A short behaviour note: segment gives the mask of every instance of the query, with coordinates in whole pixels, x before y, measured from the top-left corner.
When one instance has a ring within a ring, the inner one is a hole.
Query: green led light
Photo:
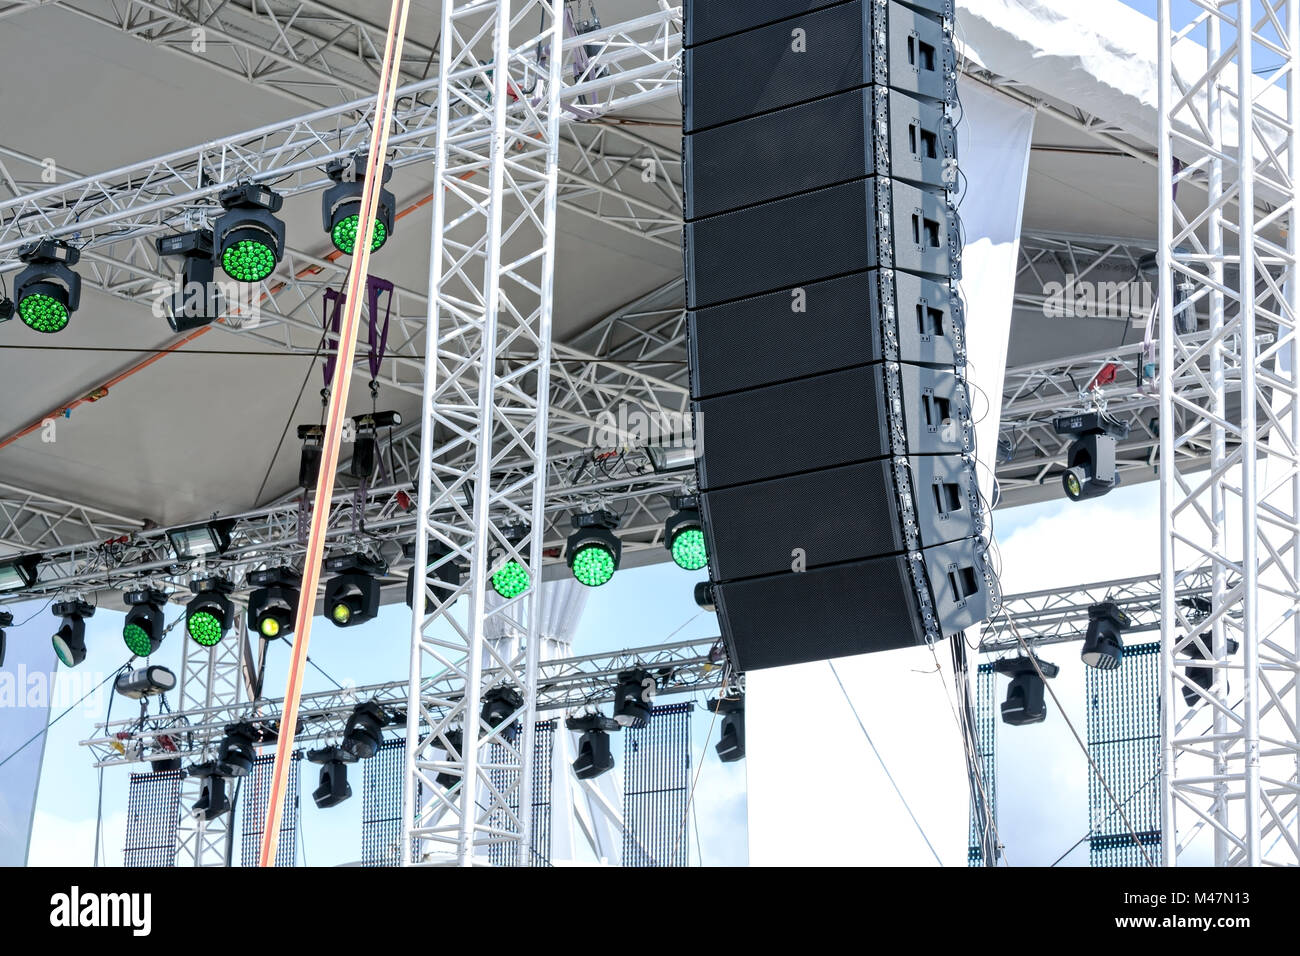
[[[125,626],[123,630],[123,639],[131,653],[139,657],[148,657],[152,650],[150,638],[147,632],[137,624],[132,623]]]
[[[269,638],[273,638],[278,636],[281,628],[278,620],[270,615],[262,619],[259,629],[262,635]]]
[[[58,658],[66,667],[75,667],[76,665],[70,649],[60,633],[53,636],[52,640],[52,644]]]
[[[271,274],[276,264],[275,256],[269,246],[259,241],[244,239],[225,249],[222,255],[222,265],[227,274],[238,281],[248,283],[259,282]]]
[[[351,608],[345,603],[337,603],[332,610],[332,617],[335,622],[341,625],[346,624],[350,621],[352,614]]]
[[[39,332],[52,333],[61,331],[68,323],[70,316],[68,308],[54,297],[40,293],[26,295],[19,303],[18,310],[22,321],[29,327]]]
[[[222,640],[223,630],[220,620],[213,614],[207,611],[199,611],[188,616],[187,623],[187,630],[190,637],[201,646],[210,647],[214,646]]]
[[[352,255],[355,247],[359,224],[359,215],[354,214],[346,217],[339,221],[333,228],[331,238],[336,248],[341,252],[347,255]],[[371,248],[372,252],[376,251],[385,243],[387,236],[386,228],[380,220],[375,219]]]
[[[494,589],[500,596],[509,599],[517,597],[526,592],[530,585],[530,577],[528,572],[518,561],[510,560],[492,575],[491,582]]]
[[[699,528],[689,527],[678,532],[673,540],[671,551],[674,562],[681,568],[692,571],[699,570],[707,566],[707,553],[703,531]]]
[[[592,543],[580,547],[574,555],[572,567],[575,578],[581,583],[590,587],[602,586],[611,579],[615,571],[614,556],[604,544]]]

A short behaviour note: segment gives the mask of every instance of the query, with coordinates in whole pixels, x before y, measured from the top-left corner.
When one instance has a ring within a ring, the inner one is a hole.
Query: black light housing
[[[361,554],[339,555],[326,561],[327,570],[339,572],[326,585],[324,593],[324,609],[328,618],[338,627],[353,627],[373,619],[378,613],[381,595],[381,585],[376,576],[385,573],[386,565]]]
[[[61,625],[51,638],[58,659],[67,667],[75,667],[82,663],[86,656],[86,648],[84,638],[86,618],[93,616],[96,608],[80,599],[68,601],[56,602],[52,607],[53,615],[61,619]]]
[[[1086,665],[1101,670],[1111,670],[1120,667],[1123,656],[1122,630],[1129,625],[1131,619],[1113,602],[1106,601],[1089,607],[1089,623],[1081,653],[1081,659]]]
[[[443,734],[447,748],[448,758],[454,760],[459,755],[463,754],[463,733],[461,729],[452,729]],[[449,791],[461,781],[461,776],[443,770],[436,775],[435,782],[440,786]]]
[[[18,249],[18,258],[28,266],[16,276],[13,298],[18,315],[28,327],[43,333],[56,333],[66,327],[72,314],[78,309],[81,295],[81,278],[70,268],[79,262],[79,250],[60,240],[49,239],[30,243]]]
[[[670,502],[675,511],[666,519],[663,541],[675,564],[686,570],[697,571],[707,567],[707,550],[701,515],[695,496],[673,496]]]
[[[723,697],[709,701],[709,709],[721,716],[722,720],[719,740],[714,749],[722,762],[737,762],[745,757],[745,748],[744,702],[742,697]]]
[[[696,604],[703,610],[711,613],[716,612],[716,598],[713,584],[709,581],[702,581],[695,584],[693,597]]]
[[[164,626],[163,608],[167,601],[167,595],[159,590],[148,588],[124,592],[123,601],[130,609],[126,615],[123,626],[123,639],[129,651],[137,657],[148,657],[157,651],[163,640]]]
[[[1204,691],[1208,691],[1213,684],[1214,668],[1189,666],[1185,670],[1186,677]],[[1190,658],[1203,661],[1207,658],[1197,643],[1193,642],[1185,647],[1183,653]],[[1182,685],[1182,693],[1186,704],[1191,707],[1202,699],[1194,688]],[[1234,656],[1241,646],[1236,639],[1230,637],[1225,639],[1226,656]],[[1202,635],[1201,640],[1208,643],[1209,635]],[[1225,693],[1229,690],[1225,680]]]
[[[645,727],[652,717],[653,699],[657,692],[657,684],[649,672],[642,669],[634,669],[618,673],[617,678],[619,682],[616,692],[612,718],[622,727],[633,728]]]
[[[204,524],[174,529],[167,532],[170,544],[178,560],[187,561],[225,552],[231,545],[233,529],[236,523],[234,519],[215,519]]]
[[[215,264],[213,259],[214,245],[213,231],[204,229],[159,237],[155,244],[159,255],[165,257],[183,257],[180,289],[174,290],[166,305],[166,318],[173,332],[181,333],[207,325],[221,317],[224,310],[219,287],[214,281]]]
[[[259,736],[257,730],[248,724],[241,723],[226,726],[226,735],[220,743],[215,763],[216,771],[223,776],[235,778],[249,775],[256,757],[255,743]]]
[[[334,160],[327,164],[326,173],[335,184],[325,191],[322,198],[322,213],[323,227],[337,250],[346,255],[355,255],[355,242],[362,232],[360,220],[362,196],[364,189],[367,154],[361,151],[353,156]],[[372,254],[383,246],[394,231],[396,202],[394,195],[381,184],[375,216],[376,221],[372,244]],[[386,165],[383,171],[383,184],[387,184],[392,177],[392,167]]]
[[[352,797],[352,791],[347,779],[347,764],[355,761],[350,755],[336,745],[308,752],[308,761],[321,765],[318,787],[313,792],[312,797],[317,807],[323,810],[337,805]]]
[[[480,713],[482,720],[494,729],[498,728],[524,706],[524,700],[521,694],[513,688],[497,686],[487,691],[484,695]]]
[[[36,582],[40,556],[28,554],[0,562],[0,592],[14,591],[29,588]]]
[[[259,569],[249,575],[249,581],[258,587],[249,594],[247,611],[250,624],[263,639],[270,640],[281,638],[295,630],[300,591],[295,585],[299,577],[289,568]]]
[[[575,530],[566,541],[566,559],[569,567],[578,581],[588,587],[596,587],[607,583],[618,569],[621,557],[621,541],[613,532],[619,525],[618,516],[607,510],[599,510],[594,512],[575,514],[572,519]]]
[[[358,705],[349,717],[345,726],[344,735],[340,748],[355,760],[370,758],[377,752],[382,743],[382,728],[390,722],[387,714],[376,701],[369,701]]]
[[[196,818],[203,821],[210,821],[218,818],[230,809],[229,799],[226,794],[224,778],[218,773],[214,761],[191,765],[188,772],[189,776],[202,780],[201,794],[191,808],[191,814]]]
[[[264,280],[273,272],[283,253],[285,244],[285,225],[274,215],[283,205],[283,197],[266,186],[249,183],[228,188],[220,193],[219,200],[226,212],[214,224],[214,257],[228,275],[239,282],[254,283]]]
[[[443,601],[459,587],[463,580],[463,570],[449,548],[442,546],[435,548],[431,547],[427,557],[429,586]],[[414,594],[420,577],[414,564],[408,573],[405,600],[407,607],[414,608]],[[435,612],[435,602],[425,593],[424,614],[427,616]]]
[[[582,733],[578,743],[578,753],[571,766],[577,779],[593,779],[611,770],[616,765],[611,750],[609,732],[621,730],[620,723],[596,713],[566,719],[566,726],[569,730]]]
[[[12,626],[13,620],[12,612],[0,610],[0,668],[4,664],[6,645],[6,633],[5,629]]]
[[[1054,432],[1074,439],[1067,449],[1067,468],[1062,474],[1062,483],[1068,499],[1076,501],[1103,496],[1121,483],[1116,464],[1118,442],[1128,437],[1129,426],[1095,411],[1058,418],[1053,421]]]
[[[1000,708],[1003,721],[1009,725],[1020,726],[1043,722],[1046,716],[1045,683],[1039,676],[1033,660],[1025,656],[997,661],[994,665],[995,671],[1011,677],[1006,698]],[[1054,678],[1059,672],[1058,666],[1038,659],[1038,666],[1044,678]]]
[[[194,583],[196,594],[186,606],[186,630],[191,639],[205,647],[213,647],[221,641],[234,624],[235,607],[227,595],[233,590],[232,584],[223,578],[216,577]]]

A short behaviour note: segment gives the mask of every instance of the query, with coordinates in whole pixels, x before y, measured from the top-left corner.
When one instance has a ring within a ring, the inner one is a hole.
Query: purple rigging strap
[[[370,378],[373,384],[378,378],[381,364],[385,355],[391,314],[393,283],[387,280],[370,275],[367,279],[367,290],[369,314],[369,351],[368,355]],[[380,295],[387,295],[381,331],[378,318]]]
[[[341,316],[345,295],[331,288],[326,288],[324,294],[326,309],[325,329],[322,338],[322,347],[327,351],[323,369],[324,386],[327,390],[331,387],[337,361],[337,351],[339,343]]]

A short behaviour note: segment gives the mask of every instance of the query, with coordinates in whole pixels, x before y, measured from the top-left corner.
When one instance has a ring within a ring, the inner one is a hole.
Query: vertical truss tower
[[[530,818],[518,795],[531,793],[544,507],[564,9],[561,0],[444,0],[439,68],[438,123],[417,540],[414,566],[429,568],[426,591],[433,613],[413,616],[405,808],[410,839],[403,841],[404,862],[470,865],[492,856],[528,864]],[[520,597],[489,605],[486,596],[493,571],[511,559],[529,569],[531,585]],[[522,650],[506,656],[484,633],[496,615],[510,620],[526,634]],[[514,713],[493,725],[481,719],[481,704],[493,692],[507,700]],[[423,694],[425,673],[456,693],[444,696]],[[468,454],[474,463],[468,471],[457,464]]]
[[[1162,517],[1161,800],[1164,861],[1239,865],[1300,864],[1300,728],[1300,412],[1294,350],[1300,290],[1296,283],[1297,121],[1300,33],[1297,0],[1197,0],[1190,24],[1171,19],[1187,6],[1159,0],[1160,294],[1160,476]],[[1213,581],[1208,598],[1192,602],[1178,596],[1185,578],[1207,573]]]

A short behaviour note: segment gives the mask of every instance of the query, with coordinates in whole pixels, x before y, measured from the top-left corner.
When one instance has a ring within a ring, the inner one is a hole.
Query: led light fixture
[[[225,736],[219,744],[215,766],[218,773],[225,777],[241,777],[250,774],[256,757],[255,743],[260,736],[257,730],[249,724],[241,723],[227,726]]]
[[[686,570],[695,571],[705,568],[708,562],[707,551],[701,516],[695,496],[675,496],[670,500],[675,512],[665,521],[664,544],[676,565]]]
[[[274,215],[283,205],[283,197],[266,187],[255,184],[243,184],[223,190],[218,199],[226,212],[217,220],[214,229],[214,247],[217,258],[227,275],[239,282],[254,283],[264,280],[273,272],[282,255],[285,244],[285,225]]]
[[[618,517],[611,512],[601,510],[593,512],[573,515],[574,532],[568,539],[566,545],[567,562],[578,582],[590,587],[601,586],[609,581],[617,570],[621,555],[621,542],[613,532],[618,526]]]
[[[613,719],[623,727],[636,728],[645,726],[651,719],[654,698],[657,692],[656,680],[644,669],[636,669],[621,672],[617,675],[618,683],[615,696]]]
[[[514,688],[497,686],[484,693],[481,711],[482,720],[494,729],[499,727],[524,706],[524,699]]]
[[[219,643],[233,625],[235,609],[228,595],[233,588],[229,581],[221,578],[211,578],[195,584],[196,594],[186,607],[186,627],[189,637],[202,646],[211,647]]]
[[[714,749],[722,762],[737,762],[745,757],[745,738],[744,705],[743,697],[729,697],[725,696],[709,701],[708,708],[721,716],[720,738]]]
[[[463,570],[449,548],[444,545],[435,543],[430,545],[428,556],[427,588],[431,589],[438,599],[445,602],[447,598],[459,588],[463,580]],[[407,606],[413,608],[415,590],[420,577],[413,565],[408,574],[405,598]],[[426,616],[433,614],[436,608],[434,600],[426,592],[423,612]],[[414,552],[413,546],[406,551]],[[413,553],[408,553],[407,557],[413,557]]]
[[[1002,720],[1009,725],[1020,726],[1043,722],[1046,717],[1045,686],[1043,678],[1054,678],[1059,672],[1058,666],[1039,659],[1036,668],[1033,660],[1026,656],[995,661],[994,670],[1010,677],[1007,696],[1000,708]],[[1039,670],[1043,673],[1040,679]]]
[[[352,791],[347,779],[347,764],[356,761],[351,755],[336,745],[307,752],[308,761],[321,765],[319,784],[312,794],[313,799],[317,807],[323,809],[338,805],[352,796]]]
[[[367,701],[357,706],[348,718],[340,748],[355,760],[370,758],[377,752],[382,743],[382,728],[390,722],[388,715],[376,701]]]
[[[254,570],[249,576],[249,582],[257,587],[250,593],[247,608],[249,622],[255,631],[264,639],[271,640],[283,637],[293,632],[301,592],[295,584],[299,579],[295,572],[287,568]]]
[[[18,258],[28,266],[16,276],[13,297],[19,317],[29,327],[42,333],[57,333],[67,326],[71,316],[79,306],[81,290],[81,278],[70,268],[79,262],[79,250],[59,240],[39,240],[18,249]]]
[[[361,152],[350,157],[333,160],[326,167],[326,174],[336,183],[326,190],[322,199],[323,225],[337,251],[353,256],[361,225],[360,219],[367,153]],[[379,250],[394,232],[396,199],[389,190],[380,188],[371,244],[372,253]],[[384,185],[392,178],[392,168],[385,165],[383,176]]]
[[[174,289],[166,304],[166,318],[173,332],[181,333],[207,325],[221,317],[224,309],[219,286],[215,283],[214,238],[211,230],[195,230],[189,232],[163,236],[156,240],[157,253],[163,257],[183,257],[182,271],[179,277],[179,288]]]
[[[594,713],[566,719],[565,724],[570,731],[582,733],[578,743],[578,753],[571,766],[577,779],[594,779],[614,768],[615,762],[611,751],[610,732],[621,730],[621,724],[599,713]]]
[[[338,572],[326,585],[324,593],[324,609],[331,622],[340,627],[352,627],[373,619],[378,613],[381,594],[381,586],[377,576],[385,573],[387,567],[382,563],[361,554],[338,555],[326,561],[327,570]]]
[[[210,761],[193,765],[188,770],[188,776],[202,781],[200,796],[192,806],[191,813],[197,820],[210,821],[217,819],[230,809],[230,803],[226,791],[224,778],[218,773],[215,762]]]
[[[1110,670],[1120,667],[1124,648],[1120,632],[1130,623],[1128,616],[1113,602],[1103,602],[1089,607],[1089,623],[1081,653],[1081,659],[1088,666],[1102,670]]]
[[[95,609],[92,605],[78,599],[76,600],[56,602],[52,609],[54,616],[61,619],[60,628],[52,635],[52,643],[59,660],[67,667],[75,667],[82,663],[86,657],[85,634],[85,619],[93,616]]]
[[[164,624],[163,606],[167,603],[167,595],[154,588],[124,592],[123,601],[129,608],[125,618],[122,632],[124,642],[131,653],[138,657],[147,657],[156,652],[163,640]]]
[[[160,665],[153,665],[123,672],[115,680],[115,689],[117,693],[132,699],[141,699],[146,697],[164,694],[174,689],[177,685],[176,675],[169,669]]]

